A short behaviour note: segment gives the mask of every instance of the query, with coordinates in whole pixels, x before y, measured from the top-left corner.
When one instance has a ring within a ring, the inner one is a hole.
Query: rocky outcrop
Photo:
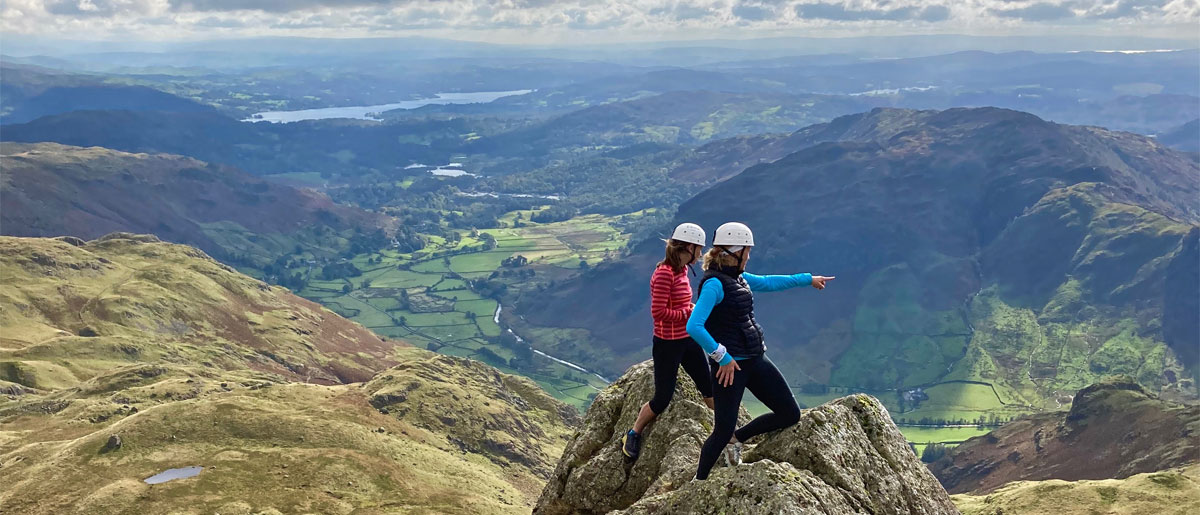
[[[603,513],[628,507],[644,497],[669,492],[691,480],[695,475],[701,445],[712,429],[712,413],[703,403],[692,382],[682,372],[671,405],[643,432],[642,455],[634,462],[626,460],[620,449],[621,436],[632,426],[642,405],[654,395],[652,363],[645,362],[635,366],[596,397],[585,416],[582,425],[568,444],[535,509],[535,513],[546,515],[582,513]]]
[[[973,438],[958,446],[929,467],[951,493],[987,493],[1013,481],[1059,479],[1066,480],[1117,479],[1200,462],[1200,451],[1194,444],[1200,429],[1200,406],[1175,404],[1159,398],[1128,377],[1118,376],[1082,389],[1075,396],[1069,411],[1037,414],[1015,420],[983,436]]]
[[[784,514],[821,513],[855,513],[853,507],[834,489],[807,470],[799,470],[789,463],[776,463],[768,459],[716,472],[706,481],[692,481],[667,494],[649,497],[618,513],[632,515],[645,515],[661,513],[696,514],[719,513],[761,513]]]
[[[593,513],[789,513],[957,513],[946,492],[912,452],[885,409],[876,399],[863,395],[845,397],[804,412],[798,425],[754,439],[740,467],[718,467],[706,481],[693,481],[700,445],[711,430],[712,416],[686,378],[680,381],[674,402],[644,434],[642,456],[634,463],[626,462],[618,447],[621,435],[631,425],[641,404],[650,398],[653,388],[650,362],[636,365],[597,397],[540,498],[535,514]]]
[[[447,441],[446,447],[486,458],[496,464],[511,469],[527,469],[531,475],[544,479],[554,470],[557,456],[570,434],[569,429],[578,425],[579,417],[575,409],[556,400],[528,379],[504,374],[482,362],[414,349],[396,350],[400,364],[380,374],[362,386],[370,405],[381,413],[428,431]]]

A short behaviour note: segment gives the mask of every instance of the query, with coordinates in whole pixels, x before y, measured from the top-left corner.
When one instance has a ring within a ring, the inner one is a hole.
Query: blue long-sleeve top
[[[686,331],[704,350],[706,354],[710,354],[718,349],[718,344],[704,326],[713,308],[723,300],[724,292],[720,279],[711,278],[702,283],[700,294],[686,326]],[[768,292],[779,291],[801,286],[808,286],[812,284],[812,275],[807,273],[788,275],[770,275],[762,276],[743,272],[742,276],[746,281],[751,291],[760,292]],[[734,359],[745,359],[746,357],[731,356],[727,352],[718,364],[725,365]]]

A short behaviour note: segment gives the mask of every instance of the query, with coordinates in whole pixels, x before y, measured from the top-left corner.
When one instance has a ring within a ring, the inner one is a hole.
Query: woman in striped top
[[[705,241],[704,230],[695,224],[686,223],[678,226],[667,243],[664,260],[658,264],[651,278],[651,312],[654,324],[652,353],[654,369],[655,392],[653,398],[642,407],[633,427],[622,437],[622,451],[629,458],[636,459],[640,451],[640,436],[643,428],[668,407],[675,389],[680,364],[695,383],[708,407],[713,408],[711,374],[705,353],[687,333],[686,324],[693,308],[691,286],[685,271],[700,257]]]

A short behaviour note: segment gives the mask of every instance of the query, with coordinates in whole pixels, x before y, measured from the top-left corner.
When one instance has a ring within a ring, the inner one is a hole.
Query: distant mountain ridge
[[[915,409],[891,405],[895,417],[950,416],[963,411],[952,403],[973,382],[995,386],[991,408],[970,408],[1011,413],[1055,405],[1052,399],[1070,394],[1103,374],[1130,373],[1151,387],[1193,390],[1200,334],[1194,314],[1199,287],[1194,273],[1200,214],[1194,200],[1200,193],[1200,166],[1196,158],[1133,134],[1049,123],[1026,113],[991,108],[926,111],[880,109],[811,127],[791,137],[798,151],[771,163],[756,165],[684,202],[675,219],[714,227],[733,218],[754,227],[757,244],[750,270],[760,273],[813,272],[839,276],[836,286],[818,294],[809,291],[763,295],[758,310],[772,353],[795,385],[811,383],[877,390],[940,385],[935,400]],[[554,351],[611,372],[647,353],[648,307],[643,277],[661,255],[661,242],[650,240],[638,245],[632,255],[549,292],[520,298],[517,309],[533,324],[552,326],[564,320],[590,331],[592,342],[567,343]]]
[[[83,110],[117,110],[204,113],[216,113],[213,107],[202,104],[145,86],[107,83],[102,77],[71,73],[34,66],[2,62],[0,66],[0,72],[4,77],[4,82],[0,86],[0,94],[5,98],[4,107],[0,112],[0,123],[8,124],[23,123],[45,116]]]
[[[880,104],[869,99],[827,95],[800,95],[769,92],[745,92],[737,93],[703,90],[681,90],[632,99],[600,104],[562,115],[539,124],[477,141],[471,147],[483,151],[505,153],[547,152],[579,145],[622,146],[648,142],[689,145],[736,135],[783,131],[831,119],[837,116],[870,108]]]
[[[1195,119],[1163,134],[1159,135],[1157,139],[1164,144],[1181,150],[1193,152],[1200,152],[1200,119]]]
[[[331,237],[311,234],[282,249],[286,239],[324,227],[337,231],[389,229],[393,222],[387,217],[334,203],[323,194],[273,183],[227,166],[218,166],[182,156],[166,154],[133,154],[96,147],[86,148],[47,143],[29,144],[5,143],[0,146],[0,160],[6,172],[0,190],[5,208],[1,217],[4,234],[20,236],[74,236],[90,240],[111,232],[153,233],[166,240],[195,245],[224,259],[235,254],[266,262],[292,250],[294,245],[310,246],[328,244]]]

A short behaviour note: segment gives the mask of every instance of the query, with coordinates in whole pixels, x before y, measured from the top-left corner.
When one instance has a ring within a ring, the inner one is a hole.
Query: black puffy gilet
[[[714,306],[705,324],[705,328],[717,342],[725,346],[728,353],[738,357],[757,357],[764,353],[762,329],[753,316],[753,295],[747,283],[740,273],[735,271],[736,275],[732,275],[723,270],[708,270],[701,284],[701,290],[711,277],[718,279],[723,288],[723,300]]]

